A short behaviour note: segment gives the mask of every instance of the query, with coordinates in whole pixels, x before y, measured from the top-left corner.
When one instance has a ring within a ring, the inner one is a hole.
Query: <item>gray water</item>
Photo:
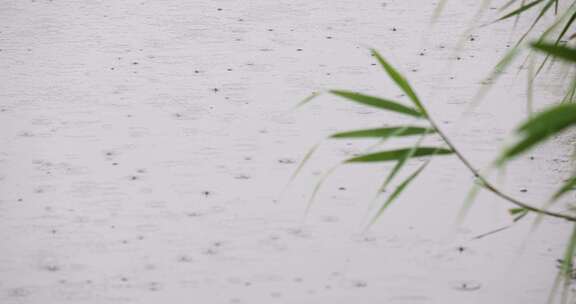
[[[549,219],[535,233],[530,233],[530,219],[492,236],[475,241],[473,237],[509,224],[508,203],[482,192],[462,226],[453,223],[472,182],[471,174],[455,159],[448,157],[436,160],[370,231],[364,231],[369,203],[391,165],[341,167],[329,178],[306,216],[307,200],[323,171],[374,143],[358,141],[325,143],[286,192],[282,191],[306,150],[334,131],[411,121],[324,95],[296,112],[292,107],[312,92],[337,87],[406,101],[370,56],[367,47],[376,48],[407,75],[438,122],[478,168],[486,167],[504,144],[515,125],[526,116],[524,74],[507,73],[473,113],[463,114],[482,80],[517,35],[510,22],[481,28],[465,37],[461,52],[454,51],[474,14],[478,0],[454,1],[434,28],[429,24],[435,1],[358,1],[340,0],[296,1],[210,1],[206,0],[124,1],[2,0],[0,4],[0,303],[331,303],[544,303],[556,274],[555,259],[561,257],[568,225]],[[508,193],[531,202],[542,202],[567,173],[569,150],[554,149],[554,144],[532,152],[533,160],[523,158],[510,166],[500,184]],[[557,87],[543,86],[537,89],[537,109],[558,98]],[[496,11],[488,8],[485,20],[493,20]]]

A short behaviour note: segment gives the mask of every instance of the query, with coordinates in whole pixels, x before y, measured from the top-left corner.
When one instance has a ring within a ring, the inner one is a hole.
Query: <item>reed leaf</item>
[[[423,164],[414,172],[399,185],[380,208],[371,221],[369,226],[373,225],[380,217],[384,212],[399,196],[405,189],[424,169],[430,163],[430,159]]]
[[[385,191],[385,190],[405,164],[406,164],[407,160],[413,157],[415,152],[420,146],[421,142],[425,139],[425,133],[416,143],[410,150],[409,152],[405,154],[402,158],[398,160],[396,164],[390,172],[379,189],[377,193],[381,193]]]
[[[411,148],[406,148],[395,150],[385,151],[362,155],[357,157],[351,158],[345,161],[345,163],[356,163],[377,162],[396,161],[400,160],[408,155],[412,153],[412,158],[434,155],[446,155],[454,153],[452,150],[443,148],[433,147],[420,147],[413,151]]]
[[[348,91],[338,90],[331,90],[330,93],[347,99],[361,104],[370,106],[385,110],[407,115],[420,118],[424,117],[423,113],[415,109],[401,104],[397,102],[381,98]]]
[[[554,194],[552,198],[553,200],[557,200],[570,191],[576,189],[576,175],[568,179],[558,191]]]
[[[532,47],[537,50],[544,52],[556,58],[562,59],[571,62],[576,63],[576,49],[561,45],[558,45],[554,43],[537,42],[532,44]]]
[[[337,139],[343,139],[366,138],[376,138],[385,139],[391,137],[402,137],[418,135],[434,133],[435,131],[430,128],[410,126],[404,126],[400,127],[388,127],[382,128],[368,129],[349,131],[336,133],[331,135],[330,138]]]
[[[427,113],[420,100],[411,86],[402,74],[401,74],[382,57],[376,50],[372,49],[371,51],[373,56],[377,59],[380,64],[384,69],[389,76],[398,86],[409,98],[413,102],[417,108],[423,115],[423,116],[427,116]]]
[[[552,136],[575,124],[576,124],[576,105],[572,104],[561,104],[539,113],[535,115],[520,126],[517,131],[522,137],[519,142],[506,149],[497,162],[498,165],[502,165],[506,161],[511,159],[525,152],[536,145],[541,143]]]
[[[521,7],[503,16],[496,20],[496,22],[508,19],[509,18],[519,15],[533,7],[544,1],[545,0],[536,0],[531,2],[521,6]]]

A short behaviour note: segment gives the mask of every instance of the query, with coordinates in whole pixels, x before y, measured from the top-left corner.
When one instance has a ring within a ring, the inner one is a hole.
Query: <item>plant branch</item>
[[[450,148],[467,169],[482,183],[482,186],[494,194],[507,201],[517,206],[525,209],[529,211],[553,217],[564,219],[572,222],[576,222],[576,216],[550,211],[536,207],[534,205],[523,202],[509,195],[504,193],[487,180],[484,176],[482,176],[478,170],[463,156],[446,135],[438,126],[429,115],[427,118],[430,124],[442,139]]]

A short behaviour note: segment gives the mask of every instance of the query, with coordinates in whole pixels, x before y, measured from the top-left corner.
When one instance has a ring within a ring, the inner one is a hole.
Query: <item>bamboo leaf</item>
[[[576,250],[576,224],[574,224],[574,228],[565,251],[564,257],[561,264],[561,272],[566,276],[566,280],[569,280],[572,271],[574,254]]]
[[[513,222],[517,222],[519,221],[529,214],[530,211],[528,210],[525,211],[517,215],[513,220]]]
[[[538,42],[531,44],[532,48],[546,53],[556,58],[562,59],[571,62],[576,62],[576,49],[560,45],[553,43]]]
[[[538,15],[533,21],[531,25],[525,33],[517,40],[516,47],[520,45],[528,35],[534,28],[545,14],[552,6],[556,0],[549,0],[546,4],[540,11]],[[545,32],[541,35],[541,39],[549,34],[549,32],[553,30],[557,24],[555,22],[553,25],[547,28]]]
[[[372,106],[377,108],[394,112],[411,116],[416,117],[423,117],[424,115],[416,109],[403,105],[397,102],[381,98],[348,91],[338,90],[331,90],[330,93],[364,105]]]
[[[510,148],[507,149],[502,157],[497,161],[497,165],[500,166],[506,161],[512,159],[525,152],[539,143],[545,140],[549,136],[543,137],[545,136],[528,136]]]
[[[562,129],[571,124],[576,123],[576,105],[570,104],[565,105],[557,105],[539,113],[532,118],[527,120],[517,128],[517,132],[523,132],[529,134],[537,134],[555,132]]]
[[[501,12],[507,9],[512,5],[518,1],[519,0],[509,0],[509,1],[500,7],[499,10]],[[523,3],[522,5],[524,5]]]
[[[412,158],[434,155],[446,155],[454,153],[452,150],[443,148],[433,147],[420,147],[413,151],[411,148],[407,148],[395,150],[385,151],[362,155],[357,157],[351,158],[345,161],[345,163],[355,163],[374,162],[397,161],[405,157],[412,152]]]
[[[520,47],[514,47],[506,53],[492,70],[489,76],[481,82],[487,85],[483,85],[474,97],[469,107],[469,109],[476,107],[479,103],[490,90],[493,84],[511,64],[520,52]]]
[[[446,0],[440,0],[440,1],[437,5],[433,13],[432,19],[432,23],[435,23],[443,11],[448,1]]]
[[[528,215],[530,211],[528,209],[522,208],[511,208],[513,209],[509,209],[509,211],[510,215],[514,216],[513,222],[517,222],[523,218],[527,215]]]
[[[476,179],[474,183],[468,192],[461,207],[459,211],[456,219],[456,223],[457,225],[461,225],[464,221],[470,210],[479,192],[483,187],[483,182],[479,181]]]
[[[527,93],[527,109],[528,115],[532,115],[533,114],[534,96],[534,82],[536,75],[534,71],[534,67],[535,65],[533,56],[529,56],[528,70],[527,77],[527,90],[526,95]]]
[[[521,154],[552,136],[575,124],[576,124],[576,105],[572,104],[561,104],[539,113],[535,115],[520,126],[517,131],[522,137],[517,143],[506,149],[497,162],[498,165],[502,165],[506,161],[511,159]]]
[[[311,158],[315,152],[316,152],[320,145],[320,143],[317,143],[306,153],[300,162],[296,169],[291,176],[289,180],[289,184],[294,181],[305,165]]]
[[[554,45],[558,45],[563,37],[564,37],[576,19],[576,12],[574,12],[571,16],[567,23],[565,25],[556,39]],[[550,54],[547,54],[545,58],[540,65],[536,73],[537,76],[541,71],[550,57]]]
[[[557,200],[563,196],[563,195],[572,190],[576,189],[576,176],[573,176],[565,182],[563,186],[553,195],[553,200]]]
[[[307,205],[305,212],[305,214],[308,214],[315,200],[315,199],[319,192],[321,188],[330,175],[342,164],[337,164],[325,172],[317,182],[309,199]]]
[[[414,172],[399,185],[395,190],[388,198],[378,211],[371,221],[369,226],[373,225],[383,213],[398,197],[405,189],[424,169],[430,163],[430,159],[423,164]]]
[[[317,92],[313,92],[312,94],[307,97],[299,103],[294,107],[296,109],[301,107],[308,103],[317,97],[321,95],[321,93]]]
[[[521,17],[521,14],[517,14],[519,15],[516,15],[514,22],[513,28],[515,29]],[[527,0],[522,0],[521,5],[521,6],[525,5]]]
[[[517,215],[521,213],[527,212],[528,210],[524,208],[513,208],[508,210],[511,216],[512,215]]]
[[[390,172],[379,189],[378,193],[381,193],[385,191],[386,187],[391,183],[393,179],[398,173],[405,164],[406,164],[407,160],[413,157],[415,152],[420,146],[421,142],[424,140],[425,136],[424,134],[412,148],[411,148],[409,152],[404,155],[401,159],[399,159],[394,167]]]
[[[382,139],[392,137],[401,137],[434,133],[435,131],[430,128],[419,127],[409,126],[405,126],[401,127],[391,127],[359,130],[342,132],[336,133],[330,136],[330,138],[338,139],[359,138],[380,138]]]
[[[566,93],[565,97],[563,99],[562,103],[568,103],[573,101],[576,94],[576,79],[574,80],[573,80],[570,86],[570,87]]]
[[[545,0],[536,0],[522,6],[519,8],[503,16],[496,20],[496,22],[504,20],[514,16],[522,14],[525,11],[535,6],[544,1]]]
[[[427,116],[427,112],[413,89],[406,79],[379,54],[376,50],[372,49],[371,51],[373,56],[377,59],[381,66],[382,66],[389,76],[398,86],[410,99],[416,106],[419,111],[424,115],[422,116]]]

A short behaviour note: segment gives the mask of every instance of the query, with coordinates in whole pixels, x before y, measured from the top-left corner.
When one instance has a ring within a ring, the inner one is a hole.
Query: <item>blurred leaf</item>
[[[520,19],[521,15],[522,14],[518,14],[518,16],[517,14],[514,21],[514,25],[513,28],[515,29]],[[526,4],[526,0],[522,0],[521,2],[521,6],[524,6]]]
[[[529,56],[528,70],[527,77],[527,111],[529,115],[533,114],[534,85],[534,81],[536,76],[534,69],[535,67],[534,58],[533,56]]]
[[[518,127],[517,132],[524,132],[530,134],[536,134],[556,132],[576,122],[576,105],[557,105],[539,113],[532,118],[526,121]]]
[[[557,0],[549,0],[546,4],[542,9],[538,15],[534,20],[529,28],[518,40],[516,44],[516,46],[520,45],[524,40],[527,36],[534,28],[540,20],[542,18],[555,2]],[[554,24],[546,29],[545,33],[541,35],[541,38],[546,37],[552,30],[557,25],[555,22]]]
[[[402,127],[390,127],[371,129],[359,130],[336,133],[330,136],[330,138],[338,139],[347,138],[377,138],[400,137],[427,134],[436,132],[430,128],[417,127],[411,126],[404,126]]]
[[[576,189],[576,176],[573,176],[565,182],[563,186],[554,194],[553,199],[553,200],[557,200],[563,196],[563,195],[572,190]]]
[[[511,159],[521,154],[536,145],[546,140],[551,136],[560,132],[572,125],[576,124],[576,105],[572,104],[561,104],[539,113],[535,115],[520,126],[517,131],[522,137],[520,141],[505,150],[502,156],[498,159],[497,164],[501,165],[506,161]]]
[[[513,208],[508,210],[511,216],[512,215],[516,215],[522,213],[529,211],[528,210],[524,208]]]
[[[555,1],[554,13],[557,14],[558,12],[559,4],[559,0],[555,0],[554,3]]]
[[[565,25],[556,39],[554,45],[558,45],[563,37],[564,37],[569,29],[572,25],[576,19],[576,12],[574,12],[571,16],[570,18]],[[546,54],[546,56],[544,60],[543,60],[536,73],[537,76],[541,71],[550,57],[550,54]]]
[[[514,216],[513,222],[516,222],[520,220],[526,216],[530,212],[528,209],[522,208],[511,208],[513,209],[509,209],[509,211],[510,215]]]
[[[322,94],[318,92],[314,92],[309,96],[307,97],[295,106],[295,108],[298,108],[308,103],[320,95]]]
[[[524,5],[508,14],[507,14],[500,18],[495,21],[501,21],[521,14],[525,11],[535,6],[544,1],[545,0],[537,0],[533,1]]]
[[[562,59],[568,61],[572,62],[576,62],[576,49],[560,45],[557,45],[554,43],[537,42],[532,44],[532,47],[537,50],[544,52],[554,57]]]
[[[461,207],[459,211],[456,219],[456,223],[457,225],[461,225],[468,214],[470,209],[472,206],[479,192],[483,187],[484,184],[477,179],[476,178],[474,183],[468,192]]]
[[[385,190],[392,181],[395,176],[397,175],[400,170],[405,164],[407,160],[413,157],[415,152],[420,146],[421,142],[424,140],[425,136],[424,134],[410,150],[408,153],[404,154],[404,156],[398,160],[396,164],[392,170],[390,172],[379,189],[377,193],[381,193],[385,191]]]
[[[576,94],[576,79],[574,80],[573,80],[570,86],[570,87],[566,93],[565,97],[563,98],[562,103],[566,103],[573,102]]]
[[[517,222],[523,218],[527,215],[528,215],[530,211],[529,210],[525,210],[525,211],[518,214],[513,220],[513,222]]]
[[[437,5],[433,13],[432,19],[432,23],[435,23],[443,11],[445,6],[446,5],[448,1],[446,0],[440,0],[440,1]]]
[[[572,3],[564,12],[560,17],[555,18],[554,22],[544,30],[544,31],[540,36],[538,40],[540,42],[548,38],[551,34],[555,32],[557,28],[567,17],[572,15],[575,11],[576,7],[576,2],[572,2]]]
[[[507,9],[512,5],[518,1],[519,0],[509,0],[509,1],[500,7],[499,10],[501,12]],[[523,7],[525,0],[523,0],[521,7],[522,5]]]
[[[504,55],[493,69],[488,77],[487,77],[482,81],[485,85],[480,88],[473,99],[469,107],[471,109],[477,106],[477,105],[489,91],[494,83],[499,77],[511,64],[520,52],[520,47],[514,47]]]
[[[313,204],[318,193],[322,186],[328,178],[341,164],[339,163],[328,170],[323,174],[316,184],[312,193],[308,201],[308,203],[306,209],[305,214],[308,214]]]
[[[301,171],[305,165],[316,151],[320,145],[320,143],[317,143],[306,153],[296,169],[293,173],[289,180],[289,184],[294,180]]]
[[[425,109],[414,91],[406,79],[393,67],[379,54],[376,50],[372,49],[372,55],[377,58],[379,62],[384,69],[391,78],[399,87],[412,101],[423,115],[423,116],[427,116],[427,113]]]
[[[420,157],[434,155],[444,155],[451,154],[454,152],[448,149],[433,147],[421,147],[413,151],[409,148],[394,150],[386,151],[363,155],[346,160],[345,163],[377,162],[396,161],[406,157],[406,155],[412,153],[412,157]]]
[[[382,109],[399,113],[409,115],[415,117],[423,117],[424,115],[417,110],[412,108],[393,101],[388,100],[377,97],[362,94],[348,91],[336,90],[331,90],[330,93],[347,99],[358,103]]]
[[[569,280],[571,276],[572,272],[574,254],[576,250],[576,224],[574,224],[574,228],[565,251],[564,257],[561,264],[561,272],[565,275],[567,280]]]
[[[374,224],[383,213],[391,204],[405,189],[423,170],[429,163],[430,159],[423,164],[413,173],[400,184],[381,207],[371,221],[369,226]]]

